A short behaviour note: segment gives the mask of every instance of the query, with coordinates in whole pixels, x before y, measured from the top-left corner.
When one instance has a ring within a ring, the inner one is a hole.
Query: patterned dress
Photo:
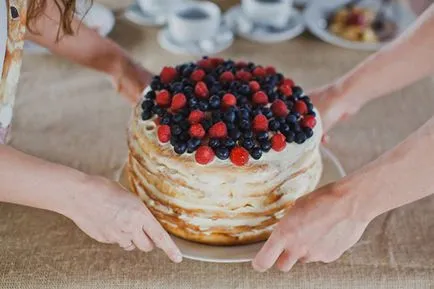
[[[26,14],[26,0],[0,0],[0,8],[6,9],[6,13],[0,13],[0,17],[4,16],[8,19],[0,19],[0,28],[3,32],[0,30],[0,38],[7,35],[6,39],[0,39],[0,62],[3,62],[0,66],[1,71],[0,80],[0,144],[6,143],[12,119],[12,111],[14,103],[20,71],[25,32]],[[5,25],[7,25],[5,30]]]

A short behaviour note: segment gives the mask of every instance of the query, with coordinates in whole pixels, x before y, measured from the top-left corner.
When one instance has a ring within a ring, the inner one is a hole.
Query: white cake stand
[[[185,258],[199,261],[219,263],[234,263],[249,262],[253,259],[264,243],[263,242],[248,245],[234,246],[210,246],[189,241],[173,236],[171,236]],[[334,154],[324,147],[321,147],[321,156],[322,154],[324,168],[322,177],[318,186],[322,186],[340,179],[346,175],[346,174],[342,166]],[[125,170],[122,170],[119,179],[120,184],[127,188],[129,187]]]

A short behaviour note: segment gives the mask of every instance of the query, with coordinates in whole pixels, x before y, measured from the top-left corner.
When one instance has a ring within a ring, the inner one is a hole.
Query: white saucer
[[[338,7],[341,7],[349,1],[347,0],[329,0],[327,1],[313,1],[306,9],[304,15],[305,21],[308,28],[313,34],[322,40],[331,44],[341,47],[351,49],[369,51],[374,51],[379,49],[384,46],[388,42],[376,43],[371,43],[355,42],[347,40],[335,35],[327,30],[327,15]],[[392,1],[391,4],[390,11],[387,11],[387,17],[396,21],[398,28],[398,34],[402,33],[407,28],[415,21],[417,17],[408,5],[404,3],[406,1]],[[373,9],[377,9],[380,1],[376,0],[365,0],[360,3],[366,7],[373,7]]]
[[[300,35],[305,29],[304,19],[300,13],[295,8],[285,27],[279,29],[269,26],[255,24],[245,16],[241,9],[241,5],[236,5],[226,12],[224,19],[227,25],[238,35],[249,40],[264,43],[273,43],[285,41],[292,39]]]
[[[199,261],[219,263],[233,263],[250,262],[255,256],[263,245],[264,242],[257,243],[249,245],[235,246],[226,246],[222,247],[216,246],[210,246],[192,242],[172,236],[173,240],[179,248],[185,258]],[[322,176],[318,187],[325,185],[343,178],[346,174],[342,166],[334,154],[324,147],[321,147],[321,151],[324,167]],[[119,179],[120,184],[127,188],[128,188],[128,183],[125,171],[123,170]]]
[[[213,39],[196,42],[182,43],[177,42],[171,35],[170,31],[167,27],[161,30],[158,35],[158,42],[162,48],[173,53],[178,54],[184,54],[201,56],[202,55],[209,55],[218,53],[226,49],[231,46],[234,40],[234,36],[232,32],[226,25],[222,24],[218,33]]]
[[[124,12],[123,16],[128,20],[138,25],[143,26],[162,26],[166,24],[167,20],[167,14],[161,13],[157,13],[143,10],[135,0],[134,3],[127,8]]]
[[[85,24],[89,27],[97,30],[100,35],[105,37],[111,32],[115,24],[115,17],[112,11],[101,4],[94,2],[92,6],[84,17],[83,22]],[[30,41],[25,41],[24,45],[24,49],[25,53],[34,54],[44,54],[51,53],[47,49],[36,44]]]

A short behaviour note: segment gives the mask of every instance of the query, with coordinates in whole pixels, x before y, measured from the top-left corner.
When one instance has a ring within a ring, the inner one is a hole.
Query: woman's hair
[[[38,17],[42,16],[48,4],[48,1],[52,1],[57,8],[59,12],[60,18],[58,32],[57,37],[59,41],[60,35],[71,35],[75,32],[72,27],[72,21],[74,17],[76,10],[76,0],[30,0],[27,11],[27,29],[33,33],[37,33],[34,28],[34,24]],[[87,0],[90,4],[94,1],[91,0]]]

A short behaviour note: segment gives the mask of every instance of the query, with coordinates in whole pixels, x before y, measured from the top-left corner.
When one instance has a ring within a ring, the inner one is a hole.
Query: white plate
[[[231,46],[234,40],[234,37],[232,32],[226,25],[222,24],[219,31],[215,37],[209,40],[207,40],[196,42],[180,43],[173,39],[169,30],[167,27],[161,30],[158,35],[158,42],[162,48],[170,52],[177,54],[183,54],[200,56],[203,55],[210,55],[218,53],[226,49]]]
[[[285,41],[295,38],[305,30],[304,20],[301,14],[295,9],[293,10],[292,14],[285,27],[279,29],[268,26],[255,24],[245,16],[241,9],[240,5],[231,8],[225,13],[224,18],[225,23],[238,35],[249,40],[262,43],[273,43]]]
[[[167,13],[165,14],[157,14],[152,12],[146,11],[140,8],[139,4],[136,1],[126,9],[123,15],[126,19],[138,25],[143,26],[162,26],[166,24],[167,20]]]
[[[350,41],[335,35],[327,30],[327,15],[338,8],[346,4],[349,0],[328,0],[326,1],[313,1],[306,9],[304,15],[305,21],[308,28],[312,33],[322,40],[331,44],[341,47],[351,49],[369,51],[374,51],[379,49],[384,46],[388,42],[374,43],[367,43]],[[395,21],[398,26],[398,35],[401,33],[413,23],[417,17],[408,5],[402,1],[392,1],[391,8],[387,13],[387,17]],[[371,7],[377,11],[378,6],[381,1],[375,0],[363,0],[360,4],[366,7]]]
[[[210,246],[192,242],[172,236],[173,240],[179,248],[185,258],[199,261],[219,263],[233,263],[250,262],[258,252],[264,243],[265,242],[261,242],[249,245],[235,246]],[[335,155],[327,149],[321,146],[321,151],[324,167],[322,176],[318,187],[322,186],[340,179],[346,175],[345,171]],[[124,187],[128,187],[125,171],[120,174],[119,181]]]
[[[112,11],[101,4],[94,2],[92,6],[84,17],[83,22],[89,27],[97,30],[100,35],[105,37],[111,32],[115,24],[115,17]],[[47,49],[36,44],[30,41],[25,41],[24,48],[24,52],[32,54],[42,54],[51,53]]]

